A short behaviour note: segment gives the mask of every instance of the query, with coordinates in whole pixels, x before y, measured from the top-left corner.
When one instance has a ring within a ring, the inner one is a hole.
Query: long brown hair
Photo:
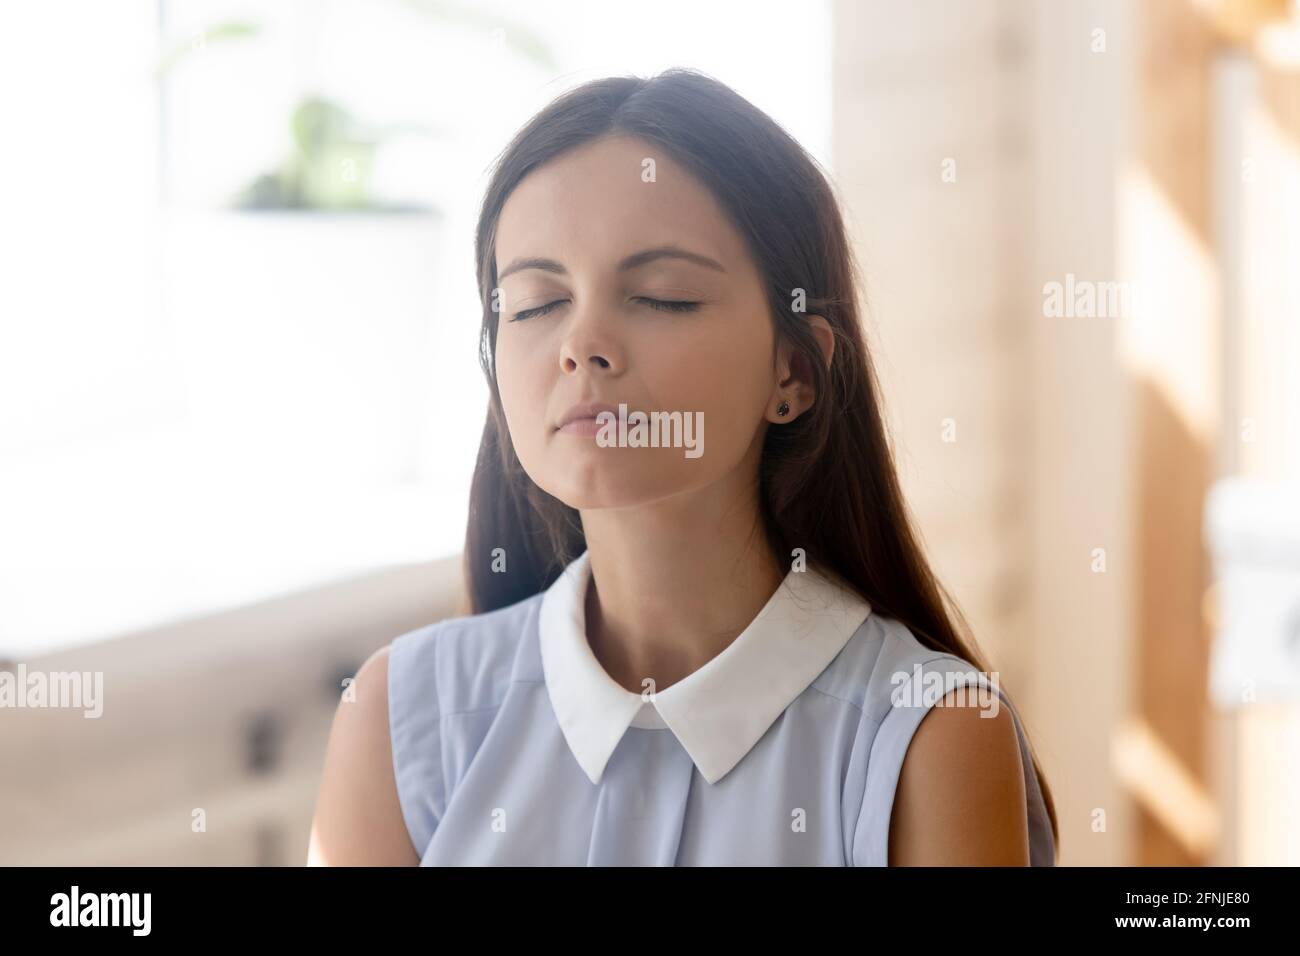
[[[579,513],[537,486],[524,471],[511,443],[494,370],[498,312],[494,310],[496,228],[505,199],[531,170],[573,148],[608,135],[631,135],[650,141],[688,169],[712,192],[742,235],[763,279],[776,332],[808,357],[817,398],[813,407],[788,425],[767,429],[760,468],[761,517],[767,542],[781,567],[797,545],[811,560],[833,569],[880,614],[902,621],[928,648],[954,654],[987,672],[961,609],[933,574],[919,546],[897,480],[878,399],[878,387],[861,328],[857,300],[860,278],[831,182],[814,159],[772,119],[722,83],[691,69],[671,69],[650,78],[614,77],[590,81],[558,97],[525,125],[496,160],[477,224],[476,254],[482,313],[480,361],[490,387],[489,407],[472,483],[464,560],[471,614],[512,605],[545,589],[587,547]],[[805,315],[823,315],[836,336],[832,362],[828,369]],[[1053,800],[1036,755],[1032,760],[1056,838],[1057,822]],[[507,573],[492,573],[494,554],[508,554]],[[804,313],[791,308],[795,289],[805,290]]]

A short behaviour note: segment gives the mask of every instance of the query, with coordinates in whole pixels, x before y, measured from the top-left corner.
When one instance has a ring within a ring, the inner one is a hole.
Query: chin
[[[589,469],[570,469],[560,479],[537,484],[549,494],[577,510],[623,509],[650,505],[692,490],[697,484],[682,475],[665,476],[648,473],[643,469],[630,469],[625,473],[591,474]]]

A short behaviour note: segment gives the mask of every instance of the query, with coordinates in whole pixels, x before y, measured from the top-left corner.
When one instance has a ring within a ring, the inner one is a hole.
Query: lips
[[[568,409],[560,419],[556,426],[557,430],[571,422],[583,419],[594,419],[602,412],[609,412],[617,416],[618,412],[617,406],[604,403],[577,404]]]

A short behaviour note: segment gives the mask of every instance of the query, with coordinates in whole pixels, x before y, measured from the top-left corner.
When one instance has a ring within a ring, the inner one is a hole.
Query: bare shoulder
[[[327,745],[320,788],[312,825],[308,866],[351,865],[419,865],[419,856],[409,837],[398,799],[393,767],[388,710],[388,645],[373,653],[362,665],[350,686],[341,693]]]
[[[961,705],[958,688],[929,710],[917,728],[907,750],[901,769],[890,822],[888,854],[890,865],[1026,865],[1030,864],[1024,771],[1013,715],[1005,705],[994,711]]]

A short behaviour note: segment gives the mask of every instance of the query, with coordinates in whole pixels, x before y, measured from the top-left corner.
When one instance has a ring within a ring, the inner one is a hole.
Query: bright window
[[[476,354],[479,313],[471,259],[474,219],[490,162],[527,117],[568,86],[599,75],[653,72],[676,64],[704,68],[768,111],[829,165],[829,7],[823,2],[801,5],[797,16],[777,3],[551,4],[338,0],[300,3],[54,3],[25,5],[0,34],[0,78],[14,109],[5,124],[23,135],[6,150],[7,186],[0,194],[6,277],[0,285],[0,657],[20,657],[238,604],[388,565],[452,554],[462,546],[469,483],[488,398]],[[768,63],[806,57],[807,69],[774,71]]]

